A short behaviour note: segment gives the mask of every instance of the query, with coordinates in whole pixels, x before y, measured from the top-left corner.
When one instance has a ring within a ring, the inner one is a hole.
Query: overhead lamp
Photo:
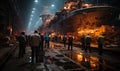
[[[53,4],[50,6],[54,7],[56,5]]]
[[[33,17],[33,15],[30,16]]]
[[[32,13],[35,13],[35,11],[32,11]]]
[[[36,3],[38,3],[38,0],[33,1]]]
[[[35,9],[37,8],[33,8],[33,11],[37,10]]]

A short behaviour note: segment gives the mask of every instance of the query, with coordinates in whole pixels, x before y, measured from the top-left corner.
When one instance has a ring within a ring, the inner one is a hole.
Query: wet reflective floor
[[[53,43],[51,42],[50,48],[44,48],[44,52],[39,53],[42,55],[40,55],[41,59],[40,62],[33,64],[31,64],[31,49],[28,47],[27,47],[25,56],[23,56],[25,57],[20,59],[16,57],[18,57],[18,49],[12,57],[6,64],[3,68],[2,71],[10,71],[8,70],[13,71],[120,71],[120,62],[119,60],[115,58],[110,56],[111,55],[104,54],[101,56],[96,53],[97,52],[86,53],[79,48],[75,47],[73,47],[73,51],[68,51],[66,46],[66,48],[64,48],[62,44],[57,43]]]
[[[76,61],[78,63],[82,65],[88,69],[90,70],[97,71],[95,70],[99,71],[97,70],[102,71],[107,71],[107,70],[111,71],[115,70],[113,66],[115,65],[111,64],[112,65],[114,65],[110,67],[109,63],[110,65],[110,62],[108,62],[105,60],[104,59],[93,56],[89,56],[81,53],[79,54],[78,54],[74,52],[69,52],[71,53],[66,53],[65,55]]]
[[[76,64],[78,64],[88,70],[93,71],[119,71],[120,69],[120,61],[119,60],[114,58],[115,57],[110,57],[109,55],[105,54],[104,54],[101,56],[97,55],[97,53],[95,52],[87,53],[83,51],[78,48],[74,48],[74,50],[72,51],[67,51],[67,48],[61,48],[61,45],[57,44],[55,45],[56,49],[57,49],[66,56],[76,62]]]

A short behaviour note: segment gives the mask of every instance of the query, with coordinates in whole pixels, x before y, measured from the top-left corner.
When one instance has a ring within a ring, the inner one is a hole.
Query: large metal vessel
[[[53,33],[63,35],[67,35],[71,34],[76,37],[74,38],[77,39],[83,34],[85,35],[90,34],[94,40],[95,39],[101,34],[105,34],[104,35],[109,42],[107,43],[112,42],[114,42],[116,45],[116,42],[120,41],[119,36],[120,38],[120,25],[119,18],[120,10],[117,8],[110,6],[105,5],[101,5],[85,4],[83,1],[79,0],[68,0],[65,4],[64,8],[59,12],[58,13],[57,11],[55,16],[46,27],[47,28],[49,28],[49,33]]]

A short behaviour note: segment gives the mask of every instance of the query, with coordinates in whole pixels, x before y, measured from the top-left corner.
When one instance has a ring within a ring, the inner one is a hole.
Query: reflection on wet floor
[[[89,56],[85,55],[81,53],[79,54],[74,53],[76,52],[71,52],[64,54],[77,62],[81,64],[87,68],[92,70],[96,69],[94,70],[99,69],[98,66],[99,68],[99,59],[97,57]],[[103,65],[102,63],[101,65]],[[102,59],[102,61],[103,61],[103,60]],[[101,69],[101,68],[100,67],[100,69]]]
[[[79,71],[83,71],[85,70],[78,65],[67,58],[60,54],[61,55],[56,55],[56,56],[53,60],[56,65],[63,68],[65,70],[74,71],[72,70],[76,71],[74,70]]]
[[[89,56],[85,54],[79,53],[81,54],[76,54],[75,52],[72,52],[64,54],[77,62],[81,64],[87,68],[91,69],[89,70],[94,70],[107,71],[105,70],[113,71],[114,69],[108,65],[110,64],[106,63],[108,62],[100,58],[92,56]],[[109,63],[110,63],[110,62],[109,61]]]
[[[79,52],[79,53],[74,50],[75,51],[71,51],[63,50],[66,48],[61,48],[60,45],[55,45],[56,47],[55,48],[62,52],[64,55],[70,58],[80,64],[85,67],[89,70],[94,71],[116,71],[120,66],[119,65],[115,65],[117,64],[110,61],[100,58],[102,57],[91,56],[93,55],[88,55],[88,54],[83,52]],[[71,66],[69,66],[71,67],[67,66],[69,69],[72,68]]]

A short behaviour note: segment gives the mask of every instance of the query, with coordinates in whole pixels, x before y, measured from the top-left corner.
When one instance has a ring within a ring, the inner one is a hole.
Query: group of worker
[[[25,49],[27,45],[28,44],[31,48],[32,52],[31,53],[32,60],[30,61],[33,63],[39,62],[40,58],[40,52],[44,52],[43,51],[44,44],[46,48],[49,47],[49,42],[50,38],[48,34],[46,32],[45,36],[42,35],[37,31],[35,29],[34,33],[29,36],[27,36],[26,37],[25,32],[20,32],[22,33],[18,36],[17,40],[19,41],[19,56],[18,54],[19,58],[22,58],[23,57],[25,53]]]
[[[84,52],[88,52],[87,51],[91,52],[91,42],[92,40],[90,35],[88,34],[87,36],[83,35],[82,36],[80,40],[81,42],[81,49],[86,51]],[[99,35],[97,39],[96,38],[98,45],[98,54],[101,55],[102,55],[103,47],[104,41],[104,37],[101,33],[101,35]]]
[[[80,48],[86,52],[91,52],[91,45],[92,39],[90,35],[88,33],[86,36],[84,35],[81,36],[80,41],[81,45],[80,43]],[[103,47],[104,41],[104,37],[101,33],[101,35],[99,35],[97,39],[96,38],[98,45],[98,54],[101,55],[102,55]],[[71,35],[67,37],[65,36],[63,36],[63,41],[64,47],[66,47],[67,39],[68,41],[68,50],[73,50],[73,46],[72,48],[73,44],[73,37]]]
[[[43,47],[44,44],[46,48],[47,47],[51,46],[50,45],[49,42],[50,44],[50,38],[48,34],[45,34],[45,36],[41,35],[38,31],[33,31],[35,32],[31,35],[30,35],[29,39],[25,34],[25,32],[21,32],[20,36],[16,39],[19,41],[19,58],[23,57],[25,53],[25,50],[26,46],[28,43],[29,41],[29,46],[31,47],[32,53],[31,51],[32,62],[37,62],[38,61],[40,56],[39,55],[40,51],[44,51],[43,50],[44,45]],[[81,36],[80,40],[81,44],[80,48],[86,52],[89,52],[87,51],[91,52],[91,42],[92,40],[90,35],[88,34],[87,36],[83,35]],[[63,39],[64,47],[66,47],[66,41],[68,44],[68,48],[67,49],[72,51],[73,49],[73,37],[74,36],[70,35],[67,37],[68,36],[63,36]],[[97,39],[98,43],[98,51],[99,49],[98,54],[101,55],[102,55],[103,48],[104,36],[101,35],[97,37],[99,38]],[[44,43],[45,40],[45,44]]]

